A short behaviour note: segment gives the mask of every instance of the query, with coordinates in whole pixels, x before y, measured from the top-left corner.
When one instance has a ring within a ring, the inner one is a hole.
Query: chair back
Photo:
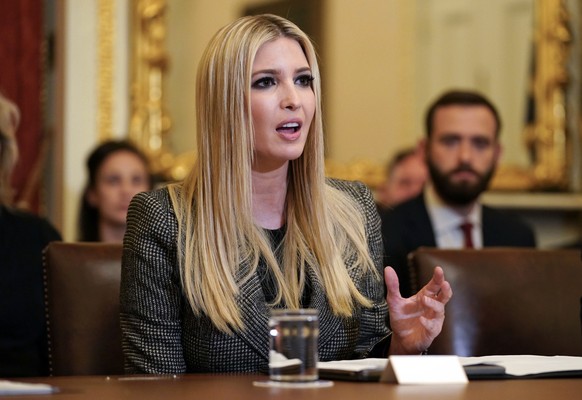
[[[475,356],[511,354],[560,355],[582,356],[581,298],[582,294],[582,263],[580,250],[543,250],[528,248],[489,248],[478,250],[450,250],[431,248],[422,248],[408,255],[413,283],[418,289],[429,281],[436,265],[441,266],[453,290],[453,297],[446,307],[446,315],[443,329],[429,350],[431,354],[455,354],[459,356]]]
[[[52,242],[44,251],[45,288],[49,349],[49,371],[51,375],[92,375],[123,374],[123,363],[119,317],[119,295],[122,247],[120,244]]]

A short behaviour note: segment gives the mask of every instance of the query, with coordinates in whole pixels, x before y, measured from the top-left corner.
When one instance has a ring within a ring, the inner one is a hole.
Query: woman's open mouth
[[[276,128],[277,132],[284,134],[290,134],[295,133],[299,131],[301,127],[301,124],[297,122],[290,122],[279,126]]]
[[[294,141],[298,139],[301,135],[302,122],[298,121],[293,121],[291,122],[286,122],[276,127],[276,130],[280,137],[288,141]]]

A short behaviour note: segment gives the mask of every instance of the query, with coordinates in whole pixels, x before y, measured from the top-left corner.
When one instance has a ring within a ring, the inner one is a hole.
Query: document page
[[[488,374],[479,373],[470,366],[479,365],[490,365],[504,367],[505,374],[501,368],[497,371],[492,367],[491,374],[493,379],[520,377],[530,378],[551,376],[556,377],[582,376],[582,357],[566,356],[507,355],[497,355],[493,356],[471,357],[459,357],[460,362],[470,379],[483,379]],[[370,358],[369,359],[334,361],[317,363],[321,375],[333,379],[342,379],[342,370],[346,377],[360,376],[365,373],[368,381],[378,377],[387,364],[388,359]]]
[[[0,380],[0,396],[11,395],[36,394],[48,394],[53,393],[57,391],[57,389],[51,386],[46,384],[34,383],[25,383],[6,380]]]
[[[459,357],[462,365],[465,366],[481,364],[491,364],[503,366],[507,374],[513,376],[524,376],[540,374],[559,373],[570,371],[577,371],[582,373],[582,357],[564,356],[547,356],[525,355],[501,355],[497,356],[467,357]]]

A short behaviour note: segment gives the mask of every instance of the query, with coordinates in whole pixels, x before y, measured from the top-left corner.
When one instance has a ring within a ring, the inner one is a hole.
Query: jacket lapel
[[[422,246],[436,247],[436,239],[433,228],[431,223],[424,220],[424,218],[420,219],[413,217],[406,220],[402,229],[406,229],[406,235],[403,239],[407,250],[409,252],[413,251]]]
[[[412,232],[411,237],[413,237],[416,242],[416,247],[425,246],[436,247],[436,240],[432,224],[424,198],[423,193],[414,199],[411,206],[412,212],[408,214],[410,215],[409,224],[410,222],[409,229]]]
[[[241,314],[245,325],[245,331],[235,333],[250,346],[262,358],[268,361],[269,355],[269,345],[268,326],[269,312],[259,279],[257,274],[253,274],[249,279],[240,286],[240,291],[237,300],[240,305]],[[237,275],[238,280],[248,273],[249,266],[245,263],[240,269]]]
[[[307,273],[311,283],[312,293],[309,308],[318,309],[319,311],[318,316],[320,333],[319,331],[318,347],[321,347],[334,337],[341,326],[341,319],[334,317],[333,313],[329,306],[323,286],[311,268],[307,268]]]
[[[259,279],[257,274],[253,274],[248,280],[241,285],[238,300],[246,329],[241,332],[236,332],[236,335],[246,342],[262,358],[268,361],[269,357],[269,335],[268,328],[269,312]],[[318,342],[319,346],[323,346],[336,335],[337,331],[341,328],[341,319],[334,317],[333,313],[329,306],[322,283],[317,278],[314,272],[308,267],[307,272],[311,283],[312,293],[309,308],[319,309],[318,315],[320,330]],[[249,265],[241,265],[237,278],[239,279],[249,272]]]

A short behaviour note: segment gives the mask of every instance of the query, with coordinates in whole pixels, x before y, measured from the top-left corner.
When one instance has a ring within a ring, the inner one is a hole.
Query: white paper
[[[386,367],[388,360],[387,358],[367,358],[365,359],[347,360],[320,362],[319,361],[317,365],[318,369],[336,370],[351,371],[355,372],[367,370],[382,370]]]
[[[339,370],[356,372],[367,370],[383,371],[380,380],[386,382],[398,382],[404,384],[464,383],[467,383],[467,378],[457,356],[391,356],[389,365],[389,359],[377,358],[323,362],[318,363],[318,368],[324,370]]]
[[[564,356],[547,356],[525,355],[499,355],[495,356],[469,357],[459,357],[462,365],[465,366],[479,364],[493,364],[505,367],[506,374],[514,376],[522,376],[545,373],[569,371],[582,371],[582,357]]]
[[[513,376],[523,376],[547,373],[570,371],[582,371],[582,357],[564,356],[551,356],[517,355],[493,355],[495,356],[472,357],[458,357],[459,361],[462,366],[466,366],[478,364],[492,364],[499,365],[505,368],[507,374]],[[324,362],[318,362],[318,368],[324,370],[340,370],[356,372],[367,370],[383,370],[386,366],[389,360],[382,358],[369,358],[367,359],[347,360]],[[421,356],[424,357],[433,357],[431,356]]]
[[[269,359],[269,368],[283,368],[302,364],[301,360],[297,358],[289,359],[284,355],[271,349]]]
[[[392,375],[399,384],[464,384],[468,383],[468,379],[464,370],[457,356],[390,356],[387,367],[380,380],[383,381],[392,381]]]
[[[48,394],[53,393],[57,391],[57,389],[47,384],[33,383],[27,383],[17,382],[5,380],[0,380],[0,395],[11,395],[34,394]]]

